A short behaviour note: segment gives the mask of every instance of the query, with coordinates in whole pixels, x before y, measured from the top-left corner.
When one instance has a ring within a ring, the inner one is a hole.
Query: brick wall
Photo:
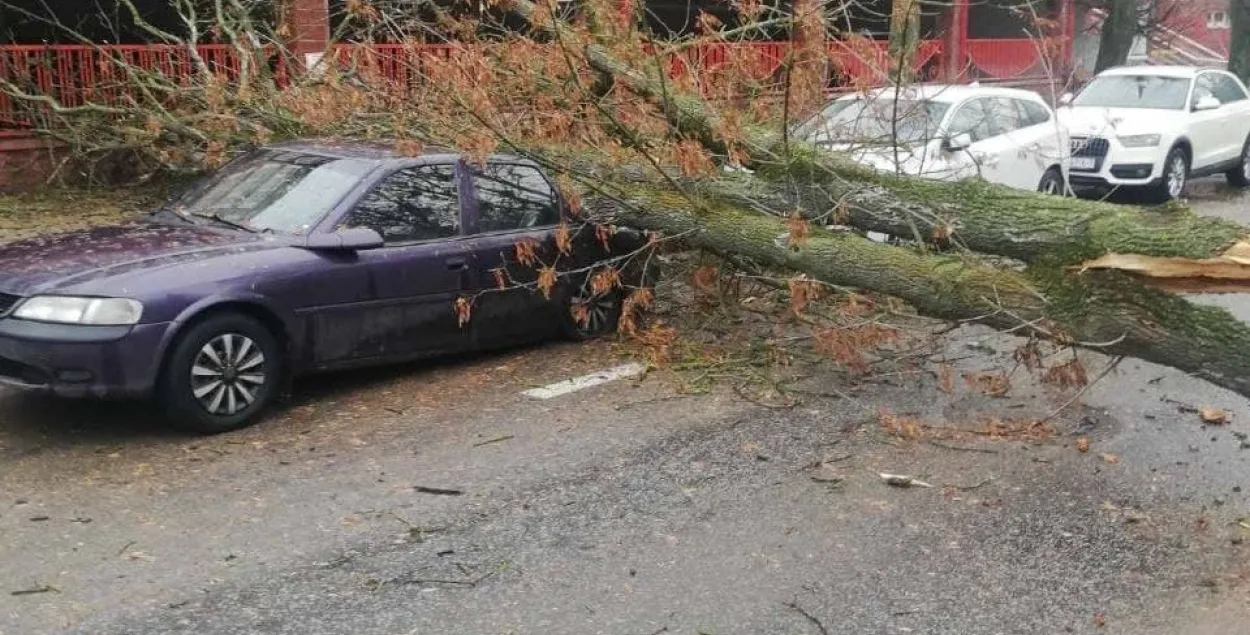
[[[0,130],[0,193],[9,193],[33,189],[44,183],[52,173],[58,161],[54,144],[21,132]]]

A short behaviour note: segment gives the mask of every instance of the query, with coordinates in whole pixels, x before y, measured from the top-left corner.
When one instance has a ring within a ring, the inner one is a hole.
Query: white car
[[[793,134],[823,148],[845,152],[856,161],[886,172],[941,180],[956,180],[979,176],[989,181],[1017,188],[1056,194],[1066,193],[1065,176],[1069,144],[1066,132],[1059,126],[1053,109],[1036,93],[1024,90],[974,85],[916,85],[897,89],[892,87],[845,95],[829,103],[818,113],[795,128]]]
[[[1230,184],[1237,187],[1250,186],[1250,100],[1245,86],[1232,74],[1223,70],[1176,66],[1115,67],[1096,76],[1076,96],[1066,95],[1061,99],[1060,118],[1071,134],[1072,152],[1070,175],[1072,186],[1088,186],[1150,189],[1158,198],[1173,199],[1182,196],[1190,178],[1225,173]]]

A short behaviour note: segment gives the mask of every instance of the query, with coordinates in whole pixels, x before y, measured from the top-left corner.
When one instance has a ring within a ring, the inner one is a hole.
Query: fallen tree
[[[1200,217],[1177,205],[1148,210],[1034,194],[978,182],[938,183],[878,173],[789,137],[786,124],[745,117],[736,105],[714,104],[669,78],[632,30],[615,39],[561,22],[549,6],[514,0],[508,6],[547,36],[559,55],[539,56],[532,42],[518,41],[516,51],[495,54],[466,49],[465,59],[441,67],[423,60],[421,94],[383,92],[365,76],[311,78],[284,89],[251,77],[245,94],[212,77],[197,87],[162,79],[143,83],[158,96],[152,106],[140,101],[112,107],[123,123],[111,124],[93,107],[66,108],[7,83],[10,96],[47,105],[55,115],[46,132],[85,143],[105,141],[139,150],[154,144],[191,149],[176,156],[219,160],[231,146],[281,136],[338,134],[393,139],[401,151],[419,151],[423,143],[454,143],[473,159],[502,145],[544,161],[564,176],[563,190],[581,189],[587,222],[630,225],[678,237],[691,247],[822,281],[900,298],[931,318],[971,322],[1103,352],[1130,355],[1193,373],[1228,389],[1250,396],[1250,329],[1222,309],[1197,306],[1158,287],[1218,290],[1240,289],[1250,278],[1243,240],[1250,230],[1234,223]],[[824,230],[829,223],[913,238],[921,248],[880,244],[851,233]],[[708,169],[723,164],[750,166],[752,173]],[[553,142],[565,146],[563,154],[541,150]],[[180,101],[170,108],[164,99],[175,92]]]

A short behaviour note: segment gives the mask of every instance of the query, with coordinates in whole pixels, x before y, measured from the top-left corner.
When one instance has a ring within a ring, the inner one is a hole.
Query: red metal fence
[[[230,79],[238,76],[244,59],[267,66],[283,82],[287,74],[286,60],[281,56],[255,52],[245,54],[228,45],[203,45],[195,48],[195,55],[186,47],[163,45],[61,45],[53,46],[0,46],[0,76],[31,94],[46,96],[69,108],[86,104],[119,105],[142,89],[130,76],[133,69],[157,73],[175,82],[187,82],[199,71],[201,62],[208,71]],[[704,91],[725,87],[730,68],[747,79],[765,86],[776,83],[790,48],[790,42],[704,43],[669,54],[665,64],[673,78],[689,77]],[[375,74],[400,90],[425,82],[431,64],[451,60],[460,45],[337,45],[328,58],[343,67],[349,66]],[[968,59],[960,65],[975,69],[974,78],[1011,80],[1036,74],[1046,56],[1032,39],[1011,40],[968,40],[963,55]],[[834,70],[832,80],[838,86],[868,87],[885,83],[891,69],[886,41],[859,39],[829,42],[828,54]],[[941,40],[922,41],[912,66],[923,81],[959,74],[947,68]],[[32,105],[0,93],[0,127],[28,126]]]

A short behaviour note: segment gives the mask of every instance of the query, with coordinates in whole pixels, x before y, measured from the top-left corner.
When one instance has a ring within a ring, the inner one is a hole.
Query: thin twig
[[[822,622],[804,609],[795,602],[788,602],[783,605],[797,612],[802,616],[810,623],[815,626],[822,635],[829,635],[829,632]]]
[[[1107,375],[1125,358],[1121,355],[1116,357],[1091,381],[1084,386],[1068,400],[1058,408],[1047,416],[1033,424],[1033,427],[1040,426],[1053,419],[1079,399],[1095,384],[1097,383]]]

